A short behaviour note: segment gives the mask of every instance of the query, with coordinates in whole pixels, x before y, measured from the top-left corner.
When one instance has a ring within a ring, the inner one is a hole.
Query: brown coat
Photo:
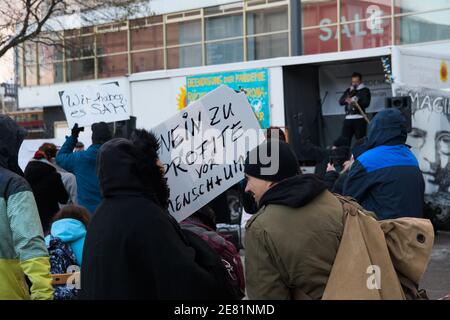
[[[323,294],[339,245],[343,230],[343,211],[342,206],[338,199],[328,191],[323,191],[309,203],[298,208],[281,205],[271,204],[265,206],[249,220],[246,227],[245,248],[246,282],[247,294],[250,299],[320,299]]]
[[[391,220],[377,221],[369,215],[356,203],[347,201],[344,205],[345,228],[341,242],[323,297],[327,300],[382,300],[390,299],[401,300],[412,297],[412,293],[417,286],[426,269],[430,257],[434,239],[433,228],[429,220],[413,218],[402,218]]]

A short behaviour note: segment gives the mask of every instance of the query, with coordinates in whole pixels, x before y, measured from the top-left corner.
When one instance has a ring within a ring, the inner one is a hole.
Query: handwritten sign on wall
[[[244,178],[244,164],[246,153],[264,140],[264,136],[257,119],[244,93],[237,93],[232,89],[226,86],[221,86],[193,103],[165,122],[153,129],[160,141],[160,159],[164,164],[166,176],[170,189],[169,212],[179,221],[183,220]]]
[[[59,94],[69,127],[71,128],[76,122],[81,127],[88,126],[94,123],[103,121],[107,123],[130,119],[130,111],[127,99],[123,91],[118,82],[100,85],[92,85],[79,87],[75,87],[59,92]]]

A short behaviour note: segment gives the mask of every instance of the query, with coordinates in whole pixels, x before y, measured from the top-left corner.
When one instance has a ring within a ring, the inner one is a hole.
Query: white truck
[[[410,96],[412,103],[412,130],[407,140],[418,159],[425,178],[428,207],[439,227],[450,229],[450,119],[450,82],[448,72],[450,64],[450,40],[425,45],[391,46],[378,48],[282,58],[189,68],[138,73],[116,79],[96,80],[37,87],[19,88],[19,106],[23,108],[55,106],[60,105],[58,91],[72,86],[117,81],[125,90],[131,105],[131,114],[137,118],[137,127],[151,129],[186,106],[186,100],[192,89],[187,81],[193,77],[206,77],[210,74],[218,75],[222,80],[232,75],[248,70],[265,70],[267,75],[266,98],[267,107],[264,113],[266,124],[284,128],[288,133],[289,139],[303,162],[308,163],[308,155],[299,154],[298,147],[301,135],[307,134],[312,142],[323,147],[328,146],[339,136],[345,111],[338,104],[339,97],[348,86],[352,72],[356,71],[362,74],[364,83],[371,89],[372,99],[368,113],[377,112],[385,107],[385,98],[393,96]],[[248,83],[242,90],[251,88],[252,84]]]

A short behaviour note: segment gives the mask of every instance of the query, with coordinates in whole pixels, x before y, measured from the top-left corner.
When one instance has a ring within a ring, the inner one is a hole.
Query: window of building
[[[123,76],[128,74],[128,54],[118,54],[120,55],[104,56],[98,58],[98,77],[103,78]]]
[[[67,61],[67,80],[69,81],[90,80],[95,78],[95,62],[93,58],[89,59],[77,60]]]
[[[202,45],[194,45],[192,46],[186,46],[170,48],[167,49],[167,58],[168,60],[167,65],[168,69],[180,68],[187,67],[202,66]]]
[[[102,55],[123,52],[127,52],[128,48],[127,31],[117,31],[113,32],[109,32],[101,33],[97,34],[97,55]]]
[[[164,50],[151,50],[153,51],[148,51],[133,53],[131,54],[132,66],[132,73],[147,71],[157,70],[164,69]]]
[[[336,23],[338,22],[337,15],[337,0],[301,0],[302,20],[302,27],[309,27]]]
[[[323,27],[303,30],[303,54],[313,54],[330,52],[334,52],[338,51],[337,30],[337,25],[324,25]]]
[[[68,38],[65,39],[65,46],[66,58],[71,59],[76,59],[82,57],[90,57],[94,56],[94,47],[95,37],[92,35],[87,36]]]
[[[39,67],[39,84],[42,85],[49,85],[55,83],[63,82],[63,62],[53,62],[55,63],[40,64]]]
[[[364,1],[356,0],[340,0],[341,12],[341,23],[345,23],[345,22],[362,20],[367,19],[376,19],[387,16],[391,16],[391,1],[381,0],[368,0]]]
[[[237,14],[221,16],[217,16],[205,18],[205,30],[206,40],[215,40],[228,38],[241,37],[243,36],[243,17],[242,13],[237,13]]]
[[[25,75],[26,81],[26,85],[28,86],[32,86],[37,85],[37,65],[35,64],[25,65],[25,71],[26,77]]]
[[[432,0],[428,1],[422,0],[394,0],[394,4],[396,13],[401,13],[416,12],[433,10],[446,9],[450,9],[450,0]]]
[[[289,22],[288,11],[288,6],[279,6],[277,7],[272,7],[264,9],[248,11],[246,19],[247,23],[247,34],[252,35],[281,31],[289,29],[288,20]]]
[[[247,60],[251,60],[266,59],[276,57],[289,56],[289,50],[288,33],[282,33],[278,34],[251,37],[247,38]]]
[[[227,63],[238,62],[243,61],[244,56],[243,47],[243,39],[236,39],[234,40],[230,40],[217,42],[207,43],[206,46],[206,50],[207,54],[206,59],[206,64],[210,65],[213,64]]]
[[[138,50],[156,48],[163,47],[164,43],[163,36],[163,25],[158,25],[154,26],[143,27],[138,29],[134,29],[130,31],[131,35],[131,50]]]
[[[450,10],[445,10],[443,11],[439,11],[421,14],[396,17],[396,26],[398,23],[400,29],[398,33],[396,31],[396,44],[406,44],[450,39]]]
[[[368,20],[345,24],[341,24],[341,50],[352,50],[377,47],[386,46],[391,44],[391,18],[382,19],[380,18],[376,20]]]
[[[166,33],[167,45],[170,46],[187,44],[201,42],[202,38],[201,21],[199,20],[193,20],[191,21],[172,22],[166,25]]]

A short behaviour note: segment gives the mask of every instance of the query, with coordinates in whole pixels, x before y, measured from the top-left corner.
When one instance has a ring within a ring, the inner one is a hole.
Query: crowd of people
[[[389,219],[422,217],[424,184],[417,160],[406,145],[405,119],[397,109],[388,109],[378,113],[369,125],[367,136],[357,142],[352,150],[346,143],[335,145],[328,151],[328,167],[324,175],[302,174],[294,150],[287,142],[282,129],[276,129],[276,138],[269,129],[266,141],[248,153],[244,166],[245,178],[240,184],[244,210],[254,216],[247,223],[245,241],[245,269],[239,250],[216,229],[216,213],[207,205],[179,224],[168,212],[169,187],[164,176],[164,167],[158,157],[159,142],[153,133],[140,129],[134,130],[130,138],[114,138],[106,123],[92,124],[92,145],[85,150],[77,141],[81,128],[75,125],[62,147],[46,143],[38,149],[23,173],[18,164],[18,151],[27,133],[7,116],[0,115],[0,299],[243,299],[321,299],[325,296],[339,297],[328,284],[337,257],[342,254],[341,242],[348,237],[347,223],[350,210],[344,209],[349,205],[365,218],[360,219],[362,226],[369,216],[373,232],[388,232],[377,224],[374,231],[373,223]],[[419,281],[426,267],[433,240],[433,229],[421,220],[407,218],[400,223],[409,228],[408,241],[400,250],[408,250],[410,256],[421,255],[414,266],[414,278],[408,270],[396,268],[403,263],[384,256],[377,262],[393,266],[398,273],[399,286],[385,296],[399,298],[420,298]],[[270,147],[277,144],[279,164],[276,173],[265,174],[263,168],[270,165],[260,159],[262,150],[270,155]],[[52,283],[52,275],[73,272],[75,265],[82,276],[79,285]],[[365,239],[363,246],[369,250],[378,239]],[[416,245],[417,240],[422,246],[411,253],[410,248]],[[391,294],[399,288],[400,295]]]

